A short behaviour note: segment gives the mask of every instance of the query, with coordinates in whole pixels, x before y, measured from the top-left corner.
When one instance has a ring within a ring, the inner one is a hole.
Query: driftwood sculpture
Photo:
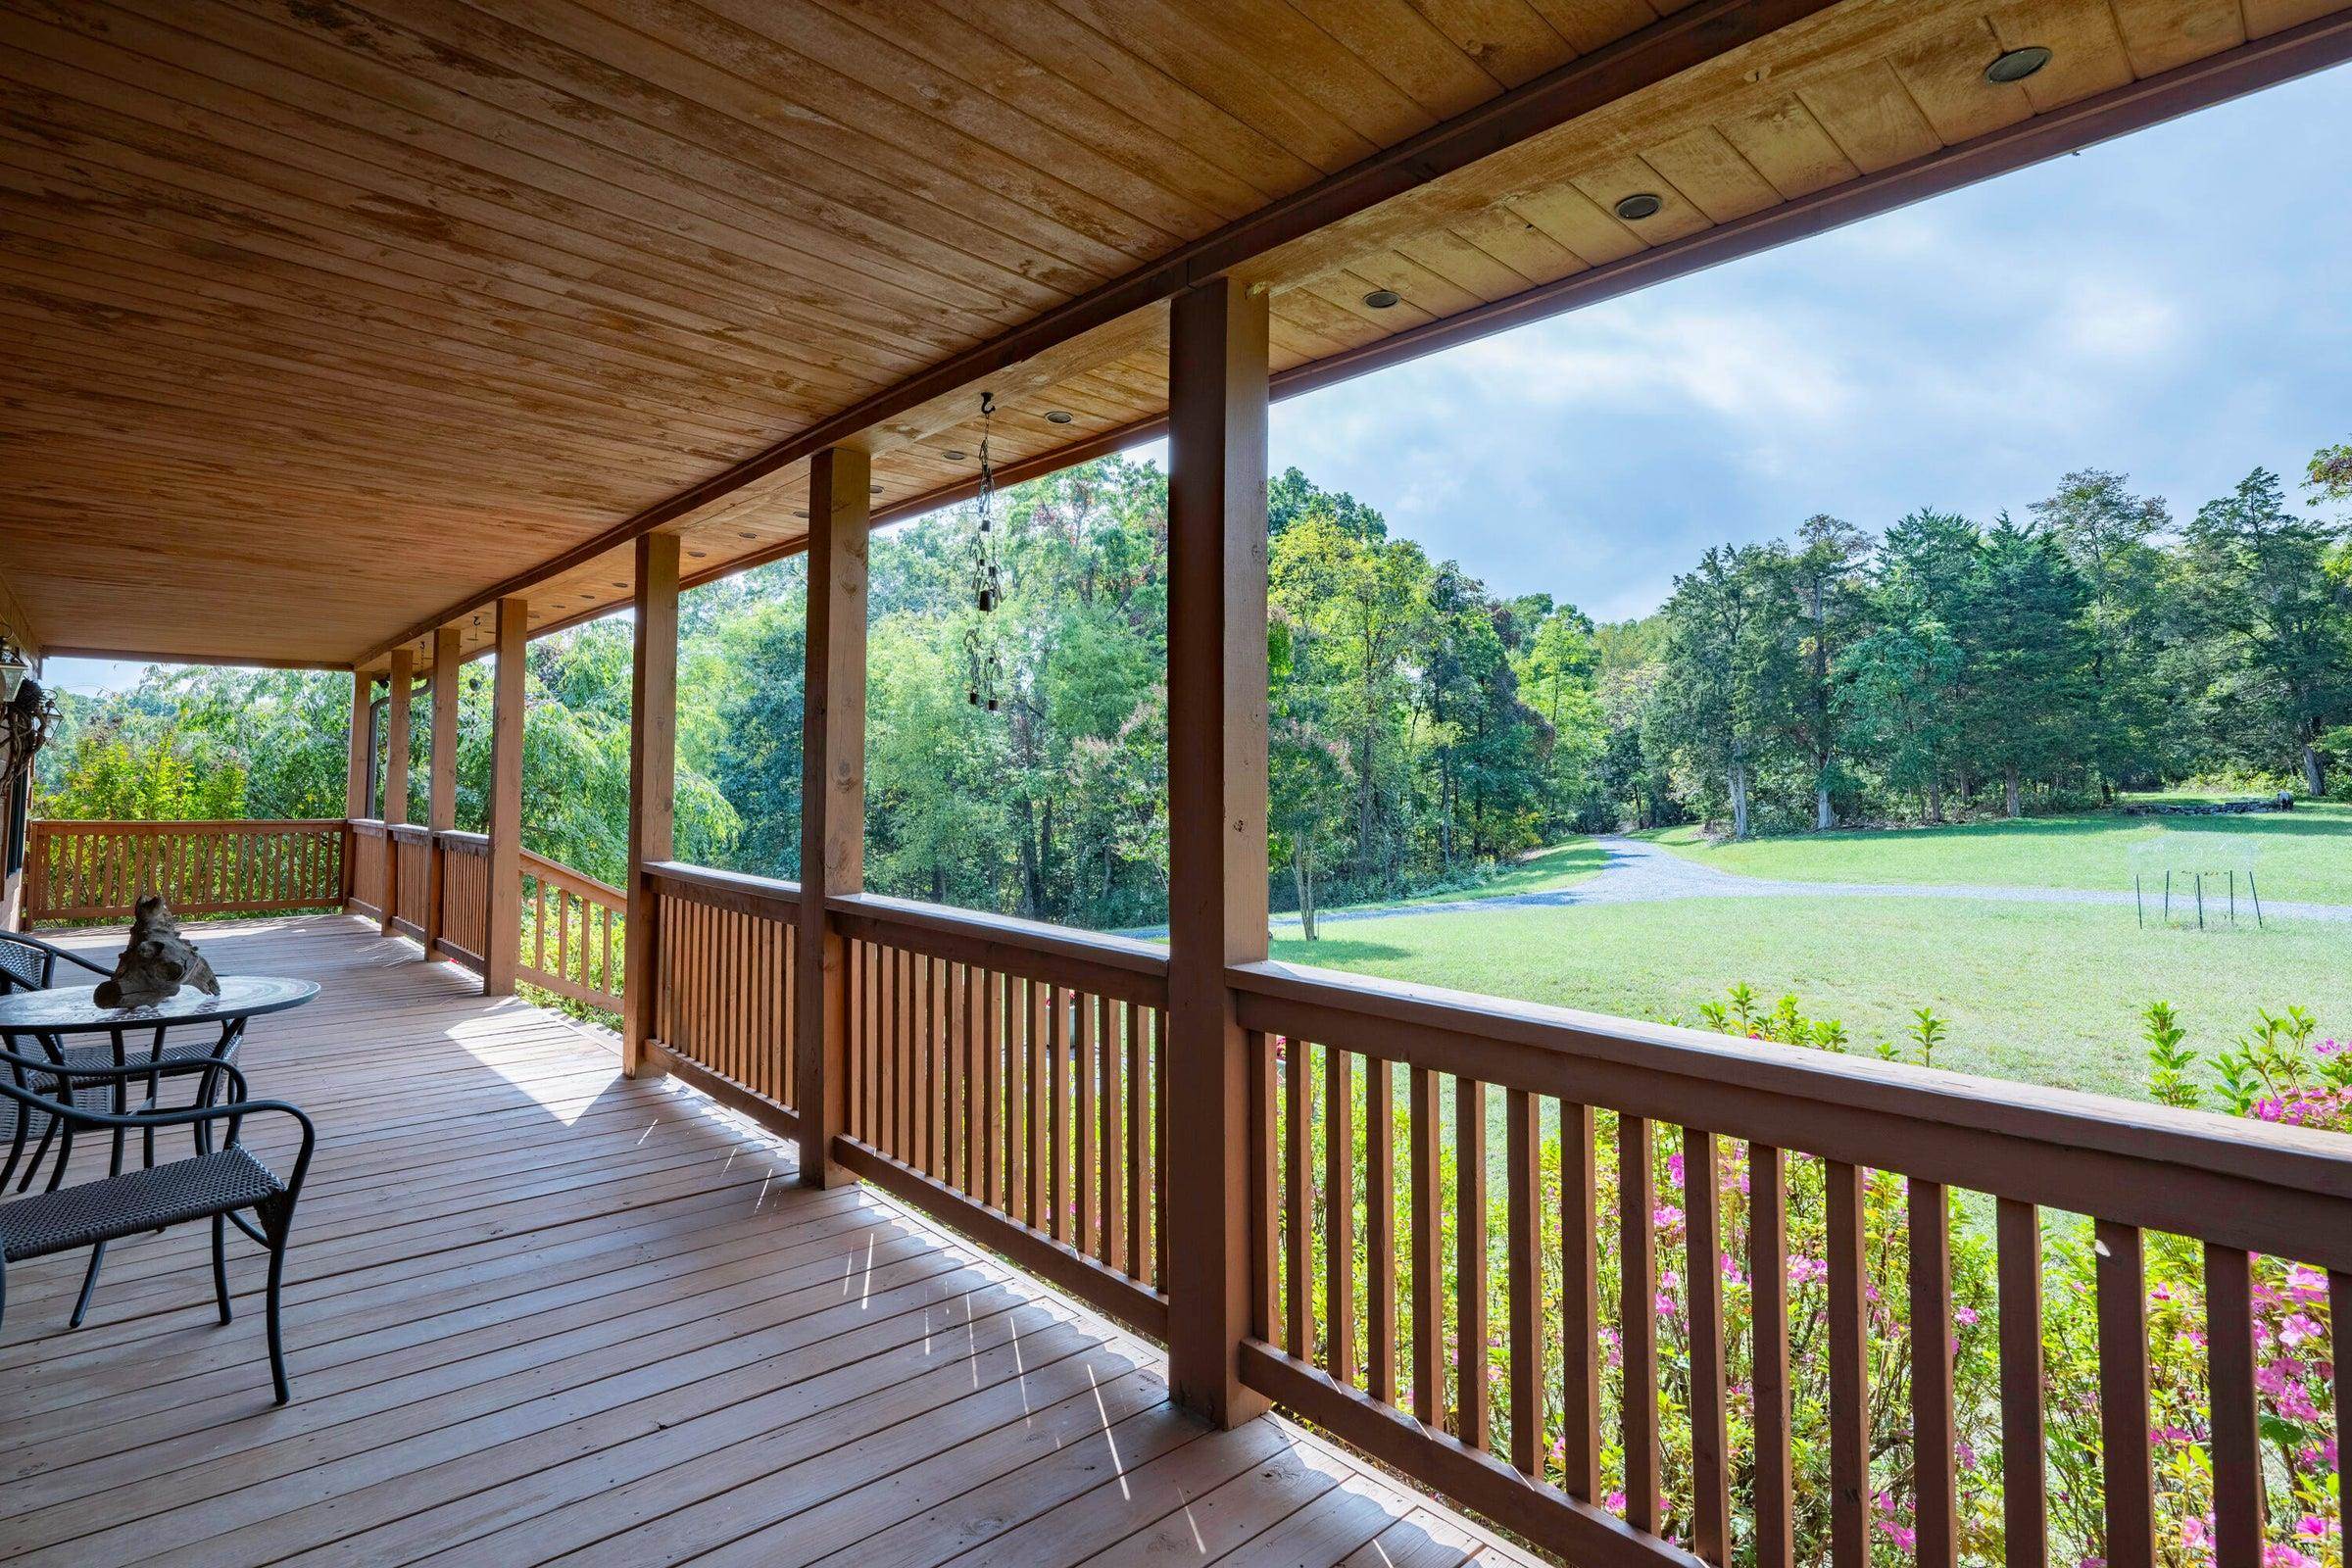
[[[112,976],[98,984],[93,1000],[103,1007],[132,1007],[161,1003],[175,994],[182,985],[191,985],[208,994],[219,996],[220,984],[208,960],[184,937],[160,894],[147,894],[137,902],[128,944],[120,956]]]

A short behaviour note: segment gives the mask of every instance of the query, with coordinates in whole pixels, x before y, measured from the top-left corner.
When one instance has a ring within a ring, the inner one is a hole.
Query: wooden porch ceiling
[[[877,512],[899,515],[958,493],[975,475],[977,390],[999,393],[994,453],[1018,472],[1149,431],[1165,409],[1163,299],[1194,270],[1224,270],[1272,290],[1277,371],[1294,387],[1458,333],[1693,267],[2352,55],[2352,0],[1007,0],[981,8],[919,0],[529,0],[477,10],[454,0],[11,0],[0,17],[0,308],[9,316],[0,565],[37,639],[52,647],[349,664],[450,619],[479,648],[472,609],[528,581],[541,627],[590,616],[629,595],[628,538],[654,525],[682,532],[690,580],[796,547],[808,441],[853,437],[873,450]],[[2052,64],[2020,85],[1984,79],[1996,53],[2046,45]],[[1610,209],[1636,191],[1663,199],[1656,216],[1626,222]]]

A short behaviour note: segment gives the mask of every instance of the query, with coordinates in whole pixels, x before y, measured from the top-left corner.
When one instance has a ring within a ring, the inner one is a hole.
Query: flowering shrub
[[[2327,1275],[2284,1259],[2255,1259],[2255,1332],[2269,1536],[2264,1568],[2344,1568]],[[2186,1237],[2145,1237],[2159,1549],[2164,1568],[2203,1568],[2215,1560],[2202,1248]],[[2086,1217],[2043,1214],[2046,1489],[2053,1562],[2086,1565],[2104,1562],[2093,1235]],[[2282,1122],[2352,1132],[2352,1054],[2324,1039],[2301,1009],[2260,1014],[2255,1029],[2212,1061],[2209,1088],[2174,1010],[2159,1003],[2143,1014],[2151,1099]],[[1890,1568],[1913,1560],[1916,1456],[1911,1434],[1907,1182],[1894,1172],[1867,1172],[1863,1193],[1874,1561]],[[2003,1467],[1999,1420],[1993,1200],[1954,1192],[1949,1242],[1953,1315],[1944,1344],[1953,1359],[1961,1560],[2001,1560]],[[1830,1489],[1825,1164],[1809,1155],[1787,1155],[1789,1369],[1797,1561],[1827,1561]],[[1679,1129],[1656,1128],[1653,1157],[1661,1533],[1688,1544],[1690,1534],[1689,1276],[1685,1152]],[[1754,1417],[1746,1145],[1717,1138],[1713,1177],[1721,1205],[1721,1250],[1707,1265],[1722,1281],[1736,1562],[1749,1559]],[[1624,1511],[1617,1117],[1595,1113],[1601,1312],[1603,1502]],[[1507,1186],[1499,1128],[1489,1135],[1489,1333],[1483,1360],[1499,1453],[1510,1449]],[[1854,1049],[1838,1023],[1806,1017],[1792,997],[1766,1010],[1740,987],[1704,1010],[1709,1024],[1754,1038],[1834,1051]],[[1553,1110],[1545,1109],[1538,1163],[1543,1346],[1560,1343],[1560,1144]],[[1309,1050],[1309,1293],[1320,1359],[1328,1355],[1322,1183],[1326,1053]],[[1457,1179],[1450,1148],[1439,1158],[1441,1347],[1447,1410],[1456,1409]],[[1556,1349],[1547,1354],[1541,1452],[1547,1482],[1562,1480],[1564,1446]],[[1409,1280],[1409,1117],[1400,1102],[1396,1114],[1399,1272]],[[1363,1117],[1354,1117],[1357,1322],[1365,1321]],[[1924,1008],[1903,1043],[1875,1042],[1879,1054],[1931,1060],[1942,1024]],[[1405,1387],[1414,1363],[1410,1312],[1401,1298],[1396,1311]],[[1452,1081],[1443,1081],[1440,1125],[1453,1128]],[[1492,1118],[1503,1097],[1488,1091]]]

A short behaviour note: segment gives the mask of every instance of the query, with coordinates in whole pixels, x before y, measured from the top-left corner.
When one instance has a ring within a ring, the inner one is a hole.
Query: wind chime
[[[1001,569],[997,554],[993,513],[995,488],[989,438],[993,422],[994,393],[982,392],[983,434],[979,449],[980,476],[977,498],[977,516],[969,567],[969,585],[976,611],[982,618],[992,615],[1002,598]],[[1004,670],[993,632],[983,634],[983,620],[968,624],[964,636],[967,670],[967,698],[972,707],[998,711]]]

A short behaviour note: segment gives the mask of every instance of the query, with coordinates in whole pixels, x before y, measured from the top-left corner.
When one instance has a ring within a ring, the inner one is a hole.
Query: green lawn
[[[2218,817],[2131,817],[2105,812],[1951,826],[1803,834],[1712,845],[1690,826],[1645,835],[1681,856],[1729,871],[1794,880],[2046,886],[2129,892],[2136,870],[2160,884],[2165,868],[2224,870],[2244,863],[2239,848],[2251,849],[2253,872],[2263,898],[2352,905],[2352,806],[2320,802],[2291,810]]]
[[[2299,1004],[2317,1014],[2324,1033],[2352,1029],[2352,928],[2299,921],[2207,931],[2135,929],[2131,907],[2026,906],[1965,900],[1822,899],[1706,901],[1411,915],[1333,926],[1320,942],[1276,941],[1276,957],[1496,995],[1632,1015],[1697,1021],[1696,1006],[1744,980],[1768,1003],[1792,990],[1813,1015],[1838,1017],[1861,1043],[1903,1030],[1915,1006],[1930,1005],[1951,1025],[1936,1065],[2034,1083],[2137,1096],[2142,1078],[2137,1009],[2158,998],[2183,1008],[2191,1044],[2208,1052],[2227,1045],[2260,1007]]]

